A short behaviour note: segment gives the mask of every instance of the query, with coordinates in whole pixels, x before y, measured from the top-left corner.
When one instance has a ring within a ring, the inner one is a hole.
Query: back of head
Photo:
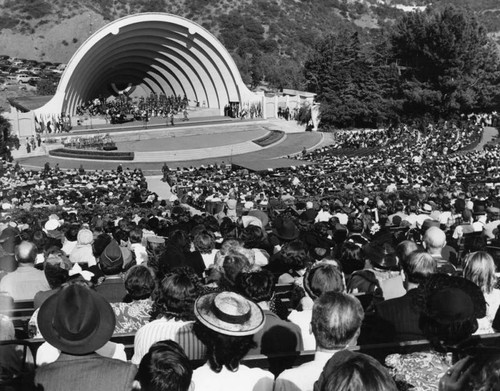
[[[406,261],[407,261],[410,254],[415,251],[419,249],[419,246],[413,241],[409,240],[405,240],[403,241],[397,245],[396,250],[396,256],[398,257],[399,263],[403,266]]]
[[[364,317],[364,312],[359,300],[352,296],[338,292],[326,292],[315,301],[313,308],[311,326],[312,324],[312,331],[315,337],[318,348],[330,350],[335,349],[344,348],[357,337]]]
[[[415,251],[410,254],[402,264],[402,267],[405,273],[407,280],[412,283],[416,284],[420,284],[431,275],[437,273],[437,262],[431,255],[424,251]]]
[[[440,252],[442,248],[446,245],[446,236],[444,232],[440,228],[434,227],[430,227],[425,233],[423,238],[423,242],[425,247],[428,252],[432,253],[436,253]]]
[[[157,342],[152,345],[149,351],[142,359],[138,371],[137,377],[141,385],[141,390],[146,391],[186,391],[190,388],[193,370],[190,362],[183,349],[175,342],[171,340]]]
[[[26,241],[22,241],[15,249],[15,256],[18,262],[24,264],[34,264],[37,254],[37,249],[33,242]]]
[[[465,266],[463,272],[464,277],[479,286],[484,293],[491,293],[495,286],[497,279],[495,273],[496,270],[494,260],[489,253],[482,251],[478,251],[468,255],[465,261]]]
[[[114,275],[118,274],[123,271],[123,265],[124,261],[123,258],[123,254],[117,242],[113,239],[106,247],[102,253],[99,258],[99,263],[101,271],[106,275]]]
[[[271,300],[274,292],[275,283],[274,282],[274,277],[272,273],[266,270],[261,270],[257,271],[240,273],[237,277],[236,284],[239,292],[244,296],[257,303]]]
[[[187,320],[195,319],[193,310],[194,303],[200,292],[200,283],[197,276],[191,268],[177,268],[163,279],[154,293],[154,305],[155,311],[162,315]]]
[[[342,273],[338,266],[331,261],[321,261],[323,262],[318,262],[309,268],[304,275],[304,288],[307,294],[314,300],[326,292],[332,291],[337,292],[345,292],[345,287],[344,278]]]
[[[56,289],[66,282],[69,276],[69,271],[72,267],[71,263],[64,254],[60,253],[61,254],[50,254],[47,258],[44,263],[44,273],[49,285],[52,289]]]
[[[155,287],[155,282],[154,277],[152,271],[148,267],[140,265],[136,265],[129,269],[125,278],[125,287],[131,299],[135,300],[139,300],[149,298]]]
[[[397,386],[387,370],[374,358],[361,353],[349,353],[345,358],[341,359],[332,358],[325,366],[321,375],[314,387],[314,391],[397,391]]]

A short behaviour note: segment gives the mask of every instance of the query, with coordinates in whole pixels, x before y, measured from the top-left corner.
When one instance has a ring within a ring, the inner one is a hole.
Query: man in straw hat
[[[257,368],[251,368],[239,364],[241,360],[255,344],[252,336],[264,327],[265,318],[263,312],[258,305],[238,294],[231,292],[221,292],[204,295],[196,300],[194,309],[197,320],[194,326],[194,330],[199,339],[206,345],[208,362],[193,372],[193,382],[196,389],[202,389],[206,391],[231,391],[235,390],[244,391],[269,391],[273,390],[274,377],[271,372]]]
[[[58,293],[48,298],[40,308],[38,319],[38,326],[42,335],[48,343],[62,352],[55,362],[41,366],[37,369],[35,377],[35,385],[43,387],[44,391],[89,390],[130,390],[137,370],[134,365],[98,355],[95,351],[104,346],[112,336],[115,325],[115,316],[110,304],[100,295],[84,285],[73,284],[65,287]]]

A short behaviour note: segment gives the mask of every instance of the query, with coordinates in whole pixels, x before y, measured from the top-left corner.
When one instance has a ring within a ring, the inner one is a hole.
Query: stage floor
[[[286,167],[302,163],[288,158],[299,153],[305,148],[309,150],[318,147],[323,142],[324,138],[322,133],[292,130],[287,131],[284,120],[257,121],[229,121],[207,124],[185,123],[174,128],[167,127],[145,130],[130,129],[120,132],[115,129],[111,132],[107,129],[120,151],[135,151],[136,155],[159,154],[164,150],[166,154],[176,150],[182,156],[182,151],[195,151],[188,159],[182,159],[166,162],[171,167],[184,167],[205,165],[223,162],[252,167],[269,168]],[[40,156],[26,157],[17,159],[21,165],[27,168],[40,169],[47,161],[52,167],[58,164],[61,169],[79,168],[82,164],[85,169],[92,170],[102,169],[107,170],[116,169],[120,162],[112,161],[78,160],[63,158],[58,158],[44,155]],[[201,153],[217,147],[247,144],[268,134],[272,130],[284,130],[287,136],[271,146],[247,153],[237,153],[214,157],[200,157],[206,155]],[[155,160],[154,162],[138,161],[131,161],[121,162],[123,167],[132,169],[140,168],[148,175],[156,175],[161,174],[162,160]],[[95,134],[96,131],[87,130],[85,134]],[[67,134],[71,136],[77,136],[83,132]],[[198,148],[201,154],[195,153]]]

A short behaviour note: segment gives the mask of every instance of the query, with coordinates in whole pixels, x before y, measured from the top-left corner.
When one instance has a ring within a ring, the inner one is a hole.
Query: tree
[[[20,144],[18,137],[12,134],[11,129],[11,125],[9,121],[4,117],[0,115],[0,160],[12,161],[11,150],[19,148]]]
[[[37,95],[45,96],[46,95],[54,95],[56,91],[57,87],[57,83],[54,80],[50,79],[43,79],[38,82],[37,87],[37,92],[36,90]]]
[[[397,80],[397,69],[381,61],[377,58],[374,44],[369,42],[362,43],[358,33],[346,33],[338,35],[331,35],[317,42],[312,53],[306,62],[304,69],[304,73],[308,90],[317,93],[317,99],[321,104],[321,126],[352,127],[372,127],[389,122],[395,117],[394,108],[394,93]]]
[[[405,14],[395,25],[390,36],[393,58],[403,67],[401,89],[405,99],[404,111],[411,116],[433,115],[435,119],[448,117],[473,110],[489,110],[496,94],[492,86],[498,85],[499,63],[497,52],[492,41],[488,38],[485,31],[472,11],[447,5],[444,9],[434,9],[430,8],[426,11]]]

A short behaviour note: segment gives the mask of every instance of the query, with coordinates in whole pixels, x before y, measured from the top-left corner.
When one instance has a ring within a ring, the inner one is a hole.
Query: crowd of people
[[[185,111],[189,105],[189,101],[186,96],[182,97],[173,95],[169,96],[162,94],[152,94],[146,97],[143,96],[131,98],[125,95],[121,95],[117,98],[112,100],[106,100],[98,97],[87,102],[77,107],[76,112],[78,116],[90,115],[91,116],[103,116],[108,119],[112,123],[123,121],[130,115],[134,120],[140,120],[144,117],[148,118],[157,117],[166,117],[171,113],[177,114]],[[195,106],[200,106],[197,101]]]
[[[423,130],[409,127],[373,132],[338,133],[336,145],[303,154],[304,165],[258,173],[235,169],[225,163],[186,169],[162,169],[175,194],[165,201],[149,191],[143,172],[120,167],[110,172],[61,169],[47,165],[38,172],[7,163],[0,181],[0,302],[4,309],[22,300],[33,300],[34,312],[26,328],[16,334],[45,340],[37,350],[34,378],[24,377],[45,390],[86,389],[211,390],[494,390],[500,385],[500,351],[482,346],[478,336],[500,331],[500,290],[497,283],[497,266],[500,261],[500,187],[498,171],[500,148],[494,144],[483,151],[465,150],[481,136],[483,125],[469,122],[458,125],[429,126]],[[424,340],[431,342],[420,351],[405,353],[390,350],[377,358],[352,350],[352,346]],[[19,375],[15,353],[5,348],[7,360],[0,358],[1,378],[9,380]],[[113,335],[134,334],[134,353],[128,358],[122,344],[111,341]],[[5,309],[0,320],[3,340],[13,339],[16,333]],[[255,353],[269,356],[267,368],[249,368],[244,360]],[[315,351],[312,361],[298,366],[292,363],[300,351]],[[357,149],[359,154],[341,155],[344,148]],[[364,150],[376,145],[376,150],[364,155]]]

